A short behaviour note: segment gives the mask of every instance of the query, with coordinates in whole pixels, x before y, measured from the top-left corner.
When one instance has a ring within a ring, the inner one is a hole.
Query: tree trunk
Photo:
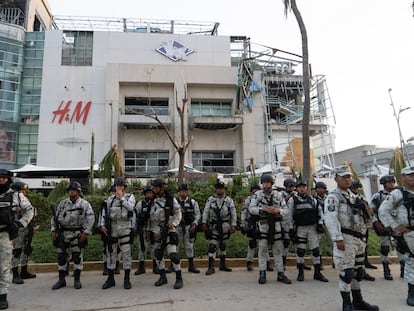
[[[310,159],[310,133],[309,129],[310,117],[310,79],[309,64],[308,45],[308,41],[306,28],[304,22],[296,4],[296,0],[291,0],[291,7],[297,21],[300,31],[302,39],[302,54],[303,60],[302,64],[303,70],[303,75],[304,101],[303,109],[302,130],[302,135],[303,162],[303,180],[308,181],[308,185],[312,185],[312,175]]]

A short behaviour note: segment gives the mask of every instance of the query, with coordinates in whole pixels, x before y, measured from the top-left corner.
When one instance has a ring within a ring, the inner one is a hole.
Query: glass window
[[[168,98],[152,98],[130,97],[125,97],[125,114],[154,115],[152,114],[163,115],[169,115],[169,108],[168,110],[169,105]]]
[[[125,172],[130,175],[139,176],[147,176],[156,175],[160,173],[164,172],[168,169],[169,157],[169,152],[147,152],[129,151],[125,151],[124,155],[125,157]]]
[[[191,112],[192,116],[231,116],[232,106],[232,100],[224,100],[220,101],[220,100],[215,101],[201,100],[193,100],[191,103]]]
[[[201,171],[208,172],[233,173],[240,171],[234,167],[234,152],[193,152],[192,156],[194,168],[195,168]]]
[[[64,31],[63,35],[62,54],[62,65],[75,66],[92,66],[93,38],[93,32],[87,31]]]

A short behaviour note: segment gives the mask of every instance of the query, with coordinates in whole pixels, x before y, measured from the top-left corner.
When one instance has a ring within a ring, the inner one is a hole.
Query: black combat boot
[[[215,272],[214,263],[215,259],[213,257],[209,257],[208,260],[208,269],[205,274],[208,275],[214,274]]]
[[[145,268],[145,263],[144,261],[140,261],[139,264],[138,268],[135,272],[134,275],[140,275],[146,273]]]
[[[357,310],[379,311],[379,307],[375,305],[371,305],[363,300],[361,293],[361,290],[351,290],[353,299],[353,305],[356,311]]]
[[[78,269],[74,271],[74,288],[77,289],[81,289],[82,287],[80,280],[80,278],[81,270]]]
[[[160,277],[155,283],[154,285],[157,286],[161,286],[168,283],[168,281],[166,277],[166,273],[165,269],[160,269],[159,271]]]
[[[400,277],[403,278],[404,278],[405,267],[405,263],[404,261],[400,261]]]
[[[155,259],[153,259],[152,262],[152,269],[154,274],[159,274],[159,269]]]
[[[7,294],[4,294],[0,295],[0,310],[7,309],[8,307]]]
[[[25,265],[21,267],[21,271],[20,276],[22,279],[27,279],[36,278],[36,274],[35,274],[28,272],[28,267],[29,266]]]
[[[309,271],[311,270],[311,267],[305,264],[304,265],[304,270]]]
[[[168,268],[166,269],[166,273],[171,273],[175,271],[173,265],[173,264],[171,261],[170,264]]]
[[[266,271],[273,272],[274,270],[273,266],[271,265],[270,261],[267,261]]]
[[[108,274],[108,270],[106,262],[104,262],[103,266],[103,270],[102,275],[107,276]]]
[[[343,302],[343,304],[342,311],[355,311],[355,309],[352,303],[351,302],[350,293],[348,292],[341,292],[340,291]]]
[[[226,257],[225,255],[221,255],[220,258],[220,264],[219,269],[220,271],[231,272],[232,270],[232,269],[226,266]]]
[[[130,269],[125,269],[124,272],[124,289],[131,289],[130,274]]]
[[[283,273],[285,272],[278,272],[277,277],[277,281],[285,284],[290,284],[292,283],[290,279]]]
[[[12,268],[13,277],[12,279],[12,283],[17,284],[24,284],[24,282],[23,280],[20,276],[18,272],[18,267],[14,267],[16,268]]]
[[[314,267],[314,280],[318,280],[322,282],[329,282],[327,278],[321,273],[321,265],[319,264],[315,264]]]
[[[364,268],[364,272],[363,279],[369,281],[375,281],[375,277],[372,276],[368,274],[365,270]]]
[[[414,306],[414,285],[408,283],[408,290],[407,305],[412,306]]]
[[[196,273],[200,273],[200,270],[195,267],[194,263],[194,259],[192,258],[188,258],[188,272]]]
[[[117,260],[115,270],[115,274],[120,274],[120,262],[118,261]]]
[[[107,289],[116,285],[115,282],[114,275],[115,271],[111,269],[108,269],[108,275],[107,279],[103,285],[102,284],[102,289]]]
[[[252,271],[253,269],[253,265],[252,261],[247,261],[246,263],[247,271]]]
[[[365,268],[370,269],[377,269],[377,267],[376,266],[371,264],[368,260],[368,245],[365,249],[365,257],[364,262]]]
[[[52,290],[61,289],[59,288],[66,287],[66,280],[65,282],[66,271],[64,270],[59,270],[59,280],[52,286]]]
[[[258,283],[261,284],[265,284],[266,282],[266,270],[263,270],[259,271],[259,278]]]
[[[303,280],[304,282],[304,264],[297,264],[298,273],[297,280],[298,281],[302,282]]]
[[[388,262],[383,262],[382,265],[383,263],[384,274],[384,278],[387,280],[393,280],[393,279],[392,275],[390,271],[389,264]]]
[[[174,289],[179,289],[183,287],[183,282],[181,270],[177,270],[179,271],[176,271],[176,281],[174,285]]]

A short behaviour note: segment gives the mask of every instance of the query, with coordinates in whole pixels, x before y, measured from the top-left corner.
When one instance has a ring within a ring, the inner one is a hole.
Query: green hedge
[[[40,231],[35,233],[33,240],[34,251],[30,259],[36,263],[45,263],[56,262],[56,250],[52,245],[49,232],[44,231]],[[238,231],[231,236],[231,238],[226,242],[227,246],[227,257],[232,258],[244,258],[246,254],[248,239]],[[88,239],[88,246],[85,250],[84,255],[84,261],[98,261],[102,260],[102,242],[99,234],[93,234]],[[203,233],[198,233],[197,238],[195,242],[194,249],[195,258],[207,258],[208,241],[206,241]],[[377,236],[372,233],[369,238],[369,255],[379,255],[379,241]],[[137,259],[138,251],[138,242],[135,238],[132,248],[132,253],[133,259]],[[325,256],[331,256],[331,251],[325,240],[323,247],[322,254]],[[185,252],[183,246],[180,250],[180,256],[185,258]],[[291,244],[290,248],[290,252],[293,253],[295,248]]]

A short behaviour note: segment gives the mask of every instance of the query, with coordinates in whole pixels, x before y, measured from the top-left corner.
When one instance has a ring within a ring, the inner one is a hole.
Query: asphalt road
[[[210,276],[204,275],[206,268],[201,268],[201,274],[192,274],[183,269],[184,288],[177,290],[172,289],[175,279],[175,274],[167,274],[168,284],[161,287],[154,287],[154,282],[159,278],[147,269],[147,273],[139,276],[131,275],[132,289],[128,290],[123,289],[123,275],[116,275],[116,287],[105,290],[100,289],[106,278],[100,271],[87,271],[82,273],[81,280],[83,288],[79,290],[73,289],[73,276],[66,277],[67,287],[52,291],[51,287],[57,280],[57,272],[38,273],[35,279],[25,280],[25,284],[21,285],[12,284],[9,288],[8,300],[10,310],[37,310],[70,311],[129,310],[152,311],[175,310],[179,311],[228,310],[282,310],[289,311],[306,310],[329,311],[342,310],[341,299],[338,290],[338,272],[330,267],[325,267],[324,273],[331,282],[325,283],[313,280],[313,271],[305,271],[305,282],[296,282],[297,271],[295,266],[289,266],[286,272],[287,276],[293,280],[291,286],[276,282],[276,272],[268,272],[268,282],[264,285],[258,285],[258,271],[256,267],[253,272],[249,272],[243,267],[234,268],[232,272],[223,272],[216,269],[216,273]],[[376,282],[365,281],[361,282],[363,296],[367,302],[378,304],[381,310],[414,310],[406,305],[407,283],[399,277],[399,264],[390,265],[394,276],[394,281],[384,281],[382,267],[378,265],[378,270],[368,270],[370,274],[376,277]]]

